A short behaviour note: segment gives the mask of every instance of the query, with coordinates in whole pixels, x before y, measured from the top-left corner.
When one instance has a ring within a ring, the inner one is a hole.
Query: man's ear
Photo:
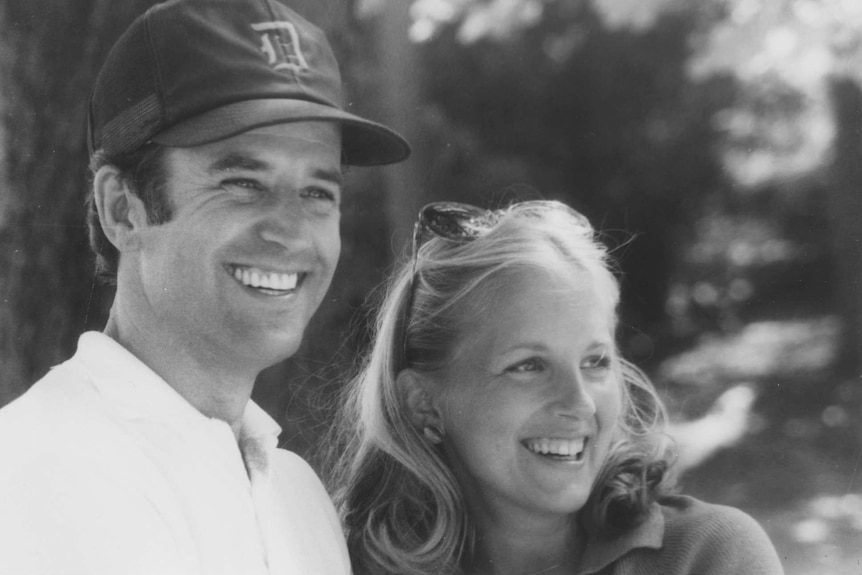
[[[136,250],[140,245],[140,232],[147,227],[146,211],[142,201],[130,188],[129,184],[116,167],[109,165],[100,167],[94,176],[93,185],[94,200],[104,234],[115,248],[120,252]]]
[[[406,410],[410,421],[417,430],[422,431],[428,427],[432,427],[440,433],[444,433],[442,418],[437,403],[437,396],[434,388],[435,384],[426,377],[412,369],[404,369],[398,374],[396,382],[398,389],[402,390],[402,396],[403,406]]]

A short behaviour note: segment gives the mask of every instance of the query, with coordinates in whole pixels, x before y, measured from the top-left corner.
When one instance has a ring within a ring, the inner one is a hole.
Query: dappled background
[[[426,201],[448,199],[498,206],[519,198],[561,199],[587,215],[603,232],[619,263],[624,292],[620,341],[624,354],[647,370],[668,402],[680,450],[679,471],[688,493],[741,507],[759,520],[771,535],[790,575],[862,573],[862,391],[859,359],[862,354],[862,123],[862,3],[854,0],[298,0],[290,3],[329,33],[345,74],[351,109],[391,123],[411,139],[416,152],[407,164],[381,169],[354,169],[348,176],[340,270],[298,356],[261,374],[254,396],[283,425],[282,444],[314,460],[315,444],[329,416],[332,396],[367,341],[368,299],[406,243],[414,214]],[[12,400],[55,364],[72,355],[79,332],[103,326],[112,293],[95,283],[83,216],[86,191],[85,101],[99,64],[125,26],[154,0],[0,0],[0,405]]]

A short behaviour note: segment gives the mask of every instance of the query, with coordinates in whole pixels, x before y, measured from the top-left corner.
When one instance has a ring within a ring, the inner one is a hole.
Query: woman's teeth
[[[550,438],[527,439],[524,443],[527,448],[533,452],[540,455],[549,455],[569,458],[574,457],[579,459],[582,456],[585,444],[585,438],[575,439],[574,440]]]
[[[287,273],[267,272],[254,268],[246,268],[234,267],[233,274],[238,281],[247,286],[259,289],[268,290],[286,291],[295,289],[298,281],[298,273]]]

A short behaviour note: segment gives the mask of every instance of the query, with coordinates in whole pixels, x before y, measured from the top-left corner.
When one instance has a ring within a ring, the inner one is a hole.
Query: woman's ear
[[[136,250],[140,245],[140,231],[147,226],[146,211],[142,201],[130,188],[129,184],[116,167],[111,165],[104,165],[94,175],[93,186],[94,200],[104,234],[114,247],[120,252]]]
[[[427,377],[411,369],[405,369],[398,374],[396,382],[398,389],[402,390],[403,407],[407,410],[408,417],[413,426],[427,436],[430,434],[442,438],[444,431],[442,419],[437,403],[435,384]],[[435,441],[433,437],[429,437],[433,442],[439,442],[439,438]]]

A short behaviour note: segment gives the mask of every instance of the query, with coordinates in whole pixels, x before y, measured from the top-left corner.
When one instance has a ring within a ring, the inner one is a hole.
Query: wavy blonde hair
[[[415,259],[401,261],[382,293],[371,349],[354,379],[348,384],[341,409],[328,440],[329,458],[326,476],[345,528],[355,574],[457,574],[465,557],[471,553],[475,535],[460,488],[438,447],[428,442],[412,424],[396,379],[403,368],[433,373],[447,362],[469,326],[491,310],[497,287],[517,273],[543,271],[588,277],[605,298],[611,326],[616,327],[619,285],[611,269],[607,251],[581,215],[559,202],[529,201],[496,212],[496,223],[485,233],[468,243],[434,238],[422,246]],[[623,409],[619,426],[622,431],[596,481],[590,499],[576,517],[589,531],[609,536],[632,528],[646,516],[650,504],[670,486],[666,473],[671,459],[664,440],[665,410],[651,383],[638,368],[619,358],[614,363],[622,385]]]

